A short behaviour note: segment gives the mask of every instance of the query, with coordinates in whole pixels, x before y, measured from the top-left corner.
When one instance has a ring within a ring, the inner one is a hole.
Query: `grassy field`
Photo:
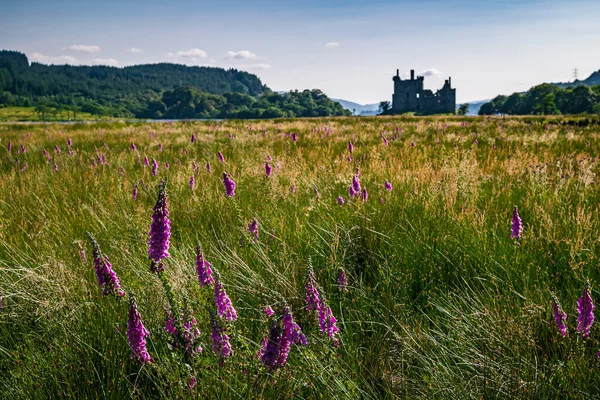
[[[462,398],[597,398],[600,391],[600,327],[593,323],[589,339],[577,332],[577,302],[589,280],[592,298],[600,300],[600,244],[598,170],[600,127],[597,121],[534,118],[382,117],[260,121],[237,121],[160,124],[0,125],[0,399],[72,398]],[[211,340],[210,312],[216,311],[212,287],[201,287],[196,274],[196,246],[199,242],[239,315],[236,321],[219,320],[231,339],[232,357],[216,357]],[[263,311],[268,305],[276,312],[270,321],[278,321],[283,307],[288,306],[310,345],[292,345],[286,364],[276,369],[265,367],[258,356],[271,323]],[[150,272],[148,236],[159,183],[168,177],[166,190],[171,228],[170,247],[162,275]],[[165,328],[166,311],[184,302],[195,311],[203,352],[193,356],[174,346]],[[305,288],[309,263],[313,267],[318,289],[337,320],[339,345],[321,332],[315,311],[307,311]],[[125,297],[103,296],[97,281],[87,231],[94,235],[119,278]],[[130,297],[134,295],[148,336],[147,349],[153,361],[144,365],[131,358],[127,325]],[[552,291],[567,315],[568,336],[561,336],[553,318]],[[521,239],[511,238],[511,215],[516,205],[524,224]],[[356,170],[369,198],[349,197],[349,188]],[[237,184],[234,197],[226,197],[222,175],[225,170]],[[258,220],[258,240],[246,229],[253,219]],[[341,268],[349,278],[346,290],[337,281]],[[143,158],[158,161],[156,177]],[[274,168],[270,177],[265,176],[266,161]]]
[[[0,107],[0,122],[18,122],[41,121],[42,119],[41,115],[35,112],[35,107]],[[45,116],[46,121],[69,121],[73,119],[74,114],[63,110],[55,114],[49,113]],[[81,112],[76,113],[77,120],[83,120],[87,121],[92,120],[99,120],[101,117],[87,113]]]

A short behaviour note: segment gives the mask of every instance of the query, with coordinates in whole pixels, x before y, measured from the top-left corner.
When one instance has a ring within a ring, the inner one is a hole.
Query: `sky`
[[[56,64],[102,64],[122,67],[142,63],[168,62],[242,69],[257,74],[267,86],[276,91],[320,89],[331,97],[366,104],[391,99],[393,88],[392,78],[398,68],[405,78],[413,68],[418,75],[425,75],[425,87],[436,90],[450,75],[457,92],[457,103],[488,99],[497,95],[523,91],[543,82],[562,82],[572,80],[573,69],[577,68],[581,80],[600,68],[600,0],[557,0],[425,0],[421,1],[383,0],[226,0],[216,1],[188,0],[105,0],[96,2],[84,0],[0,0],[0,48],[24,52],[31,61]]]

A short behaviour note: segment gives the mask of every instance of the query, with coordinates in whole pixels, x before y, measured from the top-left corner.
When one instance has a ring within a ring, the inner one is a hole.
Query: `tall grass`
[[[571,126],[560,118],[401,118],[397,117],[259,121],[232,121],[204,123],[0,126],[0,398],[417,398],[592,398],[600,393],[598,358],[600,332],[595,324],[587,341],[575,332],[576,304],[587,279],[592,283],[592,297],[599,298],[599,201],[597,156],[600,145],[600,126]],[[166,271],[175,292],[189,298],[202,333],[203,353],[190,361],[169,346],[164,327],[167,300],[158,279],[150,272],[147,254],[148,232],[158,183],[167,176],[172,236]],[[86,231],[93,232],[125,288],[135,293],[144,323],[150,332],[149,351],[155,362],[141,367],[131,359],[126,335],[127,301],[102,296],[96,283]],[[198,242],[219,274],[240,316],[231,331],[234,356],[221,365],[211,351],[208,307],[215,307],[211,290],[199,286],[195,272],[195,247]],[[286,366],[272,373],[263,367],[257,356],[268,327],[263,310],[269,304],[277,311],[287,303],[311,345],[293,347]],[[307,312],[304,300],[305,275],[309,259],[340,327],[340,347],[319,333],[314,315]],[[568,315],[569,336],[561,338],[552,319],[550,290],[556,294]],[[357,167],[370,199],[348,199],[348,187]],[[525,226],[520,243],[510,239],[511,210],[517,205]],[[225,197],[221,172],[229,172],[237,184],[235,202]],[[137,161],[137,153],[159,162],[157,177]],[[349,275],[348,291],[339,291],[336,278],[340,267]],[[245,228],[255,218],[259,223],[259,241],[252,241]],[[274,174],[266,179],[264,165],[269,153]],[[72,155],[67,155],[66,138],[73,138]],[[348,141],[354,142],[353,160],[348,160]],[[191,391],[187,386],[192,374],[199,381]],[[383,188],[386,179],[394,184],[391,193]],[[197,182],[193,191],[187,185],[192,174]],[[140,191],[136,201],[131,196],[136,182]],[[335,201],[340,194],[347,200],[343,207]],[[217,151],[224,153],[225,163],[218,162]],[[5,151],[9,140],[14,144],[11,154]],[[101,153],[109,164],[97,165]],[[16,154],[21,143],[28,152]],[[53,159],[42,156],[45,148]]]

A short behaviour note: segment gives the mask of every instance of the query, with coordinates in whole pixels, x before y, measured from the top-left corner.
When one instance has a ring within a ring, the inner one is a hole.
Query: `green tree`
[[[478,114],[481,115],[493,115],[497,114],[497,111],[493,102],[494,101],[489,101],[491,102],[484,103],[480,108]]]
[[[463,115],[463,116],[467,114],[469,110],[470,105],[468,103],[464,103],[460,105],[458,111],[458,115]]]
[[[389,101],[382,101],[379,103],[378,110],[379,114],[382,115],[388,115],[391,109],[391,105]]]

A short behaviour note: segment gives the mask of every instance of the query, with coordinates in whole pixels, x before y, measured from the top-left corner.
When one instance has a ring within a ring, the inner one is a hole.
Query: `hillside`
[[[283,96],[274,93],[255,75],[244,71],[211,67],[200,67],[166,63],[138,65],[121,68],[105,66],[84,66],[31,64],[24,54],[14,51],[0,51],[0,107],[34,107],[40,119],[46,120],[49,115],[61,115],[65,111],[71,111],[73,120],[82,112],[101,116],[151,118],[266,118],[344,115],[349,114],[338,104],[331,101],[319,90],[296,92]]]
[[[347,111],[353,112],[357,115],[376,115],[378,110],[378,104],[368,104],[364,105],[357,103],[345,100],[339,99],[331,99],[334,101],[339,102]]]
[[[488,102],[482,105],[479,111],[479,115],[492,115],[496,114],[513,115],[527,115],[542,114],[547,115],[570,114],[600,114],[600,85],[591,86],[581,85],[574,87],[561,88],[554,84],[549,84],[545,83],[534,87],[528,91],[523,93],[514,93],[509,96],[500,95]]]
[[[579,86],[581,85],[590,86],[600,85],[600,70],[599,70],[592,73],[589,77],[584,80],[576,80],[572,82],[560,83],[552,83],[552,85],[562,88],[567,88]]]

